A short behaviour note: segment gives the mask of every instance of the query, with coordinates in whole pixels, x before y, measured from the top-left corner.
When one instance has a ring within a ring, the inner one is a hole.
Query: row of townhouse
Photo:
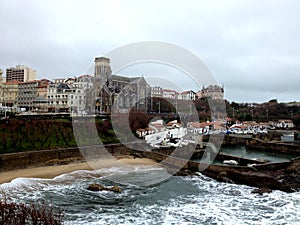
[[[114,75],[110,76],[110,86],[106,88],[102,88],[101,91],[97,89],[97,81],[94,76],[87,75],[83,75],[77,78],[59,79],[55,79],[52,81],[46,79],[23,82],[17,81],[12,81],[1,83],[0,96],[1,96],[0,105],[10,107],[15,109],[22,108],[27,111],[42,112],[49,112],[53,113],[66,112],[78,114],[84,114],[88,112],[97,113],[110,113],[112,107],[115,112],[127,112],[129,108],[134,107],[138,109],[147,110],[149,93],[150,87],[143,77],[139,77],[131,78]]]
[[[87,100],[86,102],[86,96],[87,90],[91,88],[93,84],[93,77],[89,75],[82,75],[77,78],[59,79],[55,79],[54,82],[50,83],[48,87],[47,101],[48,103],[48,112],[64,112],[77,113],[81,114],[85,112]]]
[[[95,57],[95,65],[94,76],[88,75],[83,75],[77,78],[57,79],[50,81],[46,79],[38,80],[28,80],[27,77],[22,80],[7,80],[3,82],[2,77],[2,71],[0,74],[0,106],[15,108],[22,108],[28,111],[49,112],[66,112],[80,114],[90,113],[95,114],[104,114],[113,112],[128,112],[129,109],[134,108],[146,111],[148,109],[150,94],[150,86],[143,77],[126,77],[112,74],[109,58],[101,57]],[[24,70],[18,71],[22,68],[16,68],[19,76]]]
[[[67,79],[61,78],[51,81],[47,79],[35,80],[23,82],[17,81],[1,82],[0,93],[0,105],[5,106],[23,108],[27,111],[52,112],[66,112],[82,114],[86,111],[88,103],[87,95],[87,91],[92,89],[94,77],[89,75],[83,75],[76,78],[69,78]],[[139,107],[147,108],[147,97],[148,93],[147,84],[143,77],[134,78],[130,78],[113,75],[111,77],[111,85],[110,89],[113,92],[115,104],[118,112],[122,112],[127,108],[133,107],[139,98]],[[160,97],[172,99],[191,100],[197,99],[195,91],[187,91],[180,93],[176,92],[175,90],[165,89],[156,86],[154,87],[150,87],[151,92],[149,95],[152,97]],[[99,112],[105,110],[103,107]],[[126,93],[123,91],[125,86]],[[139,87],[145,87],[143,89]]]
[[[56,79],[52,81],[45,79],[28,81],[24,82],[16,81],[1,82],[0,93],[0,105],[13,108],[23,108],[27,111],[50,112],[77,112],[85,110],[85,89],[92,87],[92,77],[88,75],[83,75],[77,78],[61,79]]]
[[[209,98],[214,100],[217,99],[223,99],[224,97],[224,89],[222,85],[222,87],[217,85],[209,85],[209,86],[205,88],[204,85],[202,89],[197,92],[192,91],[192,90],[180,92],[178,92],[174,90],[166,89],[161,88],[163,87],[157,86],[151,87],[151,95],[152,97],[156,97],[172,99],[189,100],[193,100],[193,101],[199,98]]]
[[[190,100],[196,100],[196,92],[195,92],[191,90],[190,91],[178,92],[174,90],[168,89],[163,89],[162,87],[158,86],[153,86],[155,87],[151,87],[151,96],[154,97],[164,98],[173,99]]]

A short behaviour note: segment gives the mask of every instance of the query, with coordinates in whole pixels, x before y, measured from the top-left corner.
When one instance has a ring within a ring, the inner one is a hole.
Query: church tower
[[[96,79],[100,79],[101,80],[101,84],[105,84],[108,80],[111,77],[112,73],[110,65],[110,59],[108,58],[102,57],[98,57],[94,59],[95,65],[95,70],[94,75]]]
[[[96,57],[94,61],[95,63],[94,80],[96,99],[95,107],[96,113],[102,114],[103,113],[110,113],[111,105],[111,95],[109,89],[110,80],[112,73],[110,65],[110,60],[109,58],[101,57]]]

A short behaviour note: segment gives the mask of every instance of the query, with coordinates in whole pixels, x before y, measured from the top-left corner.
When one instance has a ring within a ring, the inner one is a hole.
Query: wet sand
[[[141,166],[146,165],[159,166],[157,163],[150,159],[144,158],[122,158],[118,160],[114,159],[103,159],[95,161],[75,163],[64,165],[45,166],[41,167],[36,167],[28,168],[20,170],[16,170],[4,172],[0,172],[0,184],[7,183],[16,178],[53,178],[59,175],[79,170],[91,170],[104,168],[117,167],[127,167],[141,165]]]

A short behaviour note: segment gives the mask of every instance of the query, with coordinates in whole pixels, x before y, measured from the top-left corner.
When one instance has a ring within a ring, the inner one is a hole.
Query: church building
[[[148,111],[148,104],[150,97],[150,86],[143,77],[128,77],[116,75],[112,75],[112,71],[110,65],[110,59],[103,57],[95,57],[94,81],[92,90],[90,92],[91,95],[90,100],[87,105],[88,111],[92,111],[96,114],[124,113],[129,112],[132,108],[139,110]]]

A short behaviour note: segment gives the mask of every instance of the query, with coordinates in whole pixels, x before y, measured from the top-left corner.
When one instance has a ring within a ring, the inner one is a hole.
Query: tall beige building
[[[6,82],[14,81],[25,82],[33,80],[36,80],[37,76],[37,74],[36,70],[34,70],[26,66],[22,65],[18,65],[15,67],[7,68],[6,71]]]
[[[3,106],[7,106],[11,107],[16,106],[18,95],[18,86],[20,82],[13,80],[15,81],[11,81],[3,83],[3,87],[2,92],[3,92],[2,103]]]

